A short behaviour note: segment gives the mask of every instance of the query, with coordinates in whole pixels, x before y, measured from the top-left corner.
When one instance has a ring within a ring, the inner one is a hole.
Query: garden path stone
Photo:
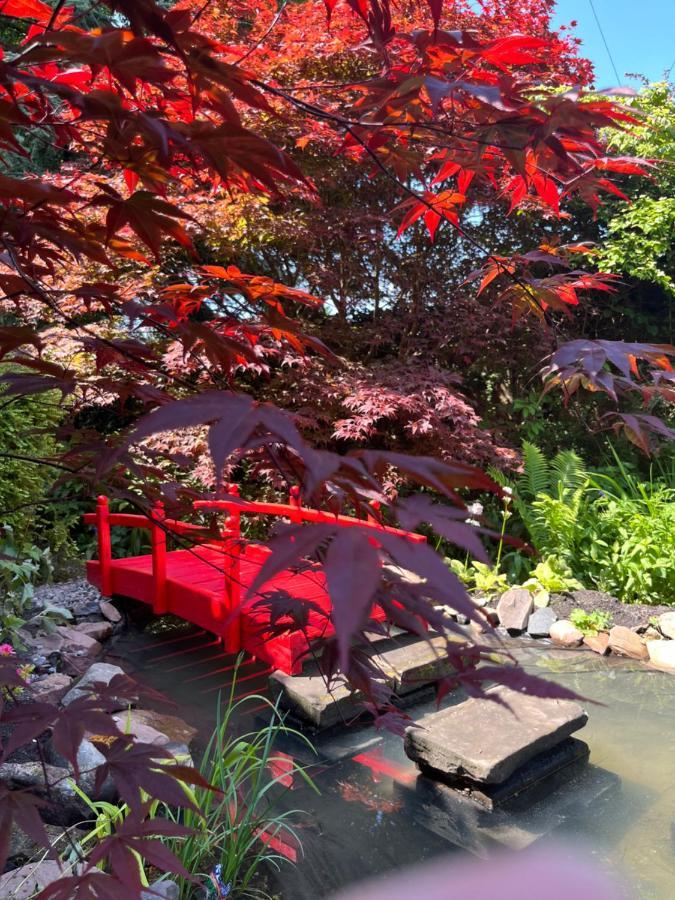
[[[62,699],[62,704],[66,706],[70,705],[73,701],[83,696],[88,693],[87,689],[97,682],[101,682],[107,685],[117,675],[125,675],[124,671],[118,666],[107,663],[98,662],[91,665],[78,682]],[[119,709],[124,709],[128,706],[128,701],[120,701]]]
[[[68,869],[55,860],[45,860],[40,862],[30,863],[6,873],[0,877],[0,897],[15,900],[28,900],[43,890],[49,885],[65,875]]]
[[[572,701],[529,696],[501,686],[489,692],[503,702],[483,698],[472,698],[444,710],[424,716],[416,725],[405,730],[405,752],[421,769],[439,772],[445,777],[467,779],[485,784],[502,783],[521,766],[537,755],[555,746],[585,725],[588,717],[580,705]]]
[[[38,702],[51,703],[57,703],[64,695],[70,686],[73,680],[71,677],[63,673],[53,673],[31,683],[30,690],[33,699]]]
[[[675,672],[675,640],[654,640],[647,643],[647,649],[651,663],[659,667],[670,671]]]
[[[668,612],[659,616],[658,623],[659,630],[668,638],[675,640],[675,612]]]
[[[501,626],[510,631],[520,632],[524,631],[533,608],[533,600],[531,592],[522,588],[511,588],[502,595],[497,605],[497,610]]]
[[[568,620],[559,620],[552,625],[550,629],[550,637],[557,646],[571,648],[579,646],[582,642],[584,637],[583,633]]]
[[[552,609],[547,607],[536,608],[529,618],[527,625],[527,633],[532,637],[538,638],[549,637],[551,627],[556,621],[556,616]]]
[[[93,657],[97,656],[102,650],[102,645],[96,639],[74,627],[66,626],[57,626],[56,632],[63,638],[62,652],[66,654],[72,654]]]
[[[292,676],[277,670],[270,675],[269,685],[273,700],[279,700],[281,707],[289,711],[299,719],[310,724],[318,730],[323,730],[340,723],[345,723],[361,714],[361,695],[352,691],[342,682],[333,683],[329,690],[323,677],[319,674],[304,674]]]
[[[397,695],[402,696],[407,694],[451,673],[454,669],[446,654],[447,638],[437,637],[427,641],[421,640],[375,655],[375,661],[382,671],[386,680]]]
[[[585,635],[583,639],[583,645],[601,655],[607,655],[609,652],[609,634],[605,632],[600,632],[594,635]]]
[[[647,646],[640,636],[627,627],[618,625],[610,629],[609,634],[609,648],[614,652],[620,655],[639,660],[649,658],[649,654]]]

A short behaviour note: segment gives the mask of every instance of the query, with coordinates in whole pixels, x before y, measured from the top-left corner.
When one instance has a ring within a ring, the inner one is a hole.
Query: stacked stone
[[[443,710],[426,716],[406,730],[405,749],[408,757],[416,763],[423,774],[441,782],[490,810],[502,805],[535,786],[540,786],[551,776],[570,766],[584,764],[589,754],[588,745],[571,736],[586,724],[587,716],[582,707],[574,701],[534,697],[500,686],[489,691],[486,696],[467,700]]]

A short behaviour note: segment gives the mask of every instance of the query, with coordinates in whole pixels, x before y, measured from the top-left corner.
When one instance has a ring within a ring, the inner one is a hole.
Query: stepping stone
[[[343,683],[334,683],[329,691],[324,678],[319,674],[306,674],[291,676],[277,670],[270,675],[269,685],[273,700],[279,700],[280,706],[290,712],[301,721],[308,723],[318,730],[323,730],[340,723],[346,723],[363,714],[362,696],[352,691]]]
[[[446,650],[447,642],[445,638],[434,638],[429,642],[422,640],[376,655],[375,662],[381,668],[387,681],[398,696],[404,696],[436,680],[452,673],[454,669],[447,657]]]
[[[406,729],[405,752],[422,770],[431,770],[442,778],[467,779],[485,784],[499,784],[511,776],[518,768],[538,754],[555,746],[586,724],[587,715],[580,705],[572,701],[532,697],[501,686],[488,692],[494,699],[472,698],[452,707],[423,717],[417,726]]]
[[[337,683],[328,691],[325,681],[319,674],[308,672],[293,677],[276,670],[270,677],[269,683],[273,698],[280,698],[280,704],[297,718],[320,730],[328,728],[340,723],[345,724],[363,714],[363,695],[353,692],[343,683]],[[429,642],[418,640],[381,652],[373,647],[373,659],[382,672],[382,685],[398,696],[412,699],[415,692],[453,671],[445,653],[446,638],[436,637]]]

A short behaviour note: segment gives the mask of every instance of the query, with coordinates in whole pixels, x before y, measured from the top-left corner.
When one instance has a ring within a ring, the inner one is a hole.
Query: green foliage
[[[217,788],[219,793],[195,788],[195,801],[200,813],[186,810],[180,820],[195,831],[194,835],[168,842],[189,873],[206,878],[216,865],[220,866],[219,877],[223,884],[229,885],[232,897],[261,896],[252,886],[252,880],[264,862],[277,866],[286,860],[270,846],[269,840],[260,840],[263,833],[269,838],[287,835],[299,842],[291,823],[296,810],[278,810],[280,784],[289,776],[300,778],[313,788],[313,783],[303,769],[292,763],[289,771],[289,758],[275,755],[274,745],[281,735],[291,735],[312,747],[308,739],[284,724],[275,705],[261,694],[234,701],[234,684],[224,709],[219,711],[215,730],[201,760],[199,770],[206,780]],[[236,736],[232,724],[233,716],[249,703],[265,703],[271,716],[270,722],[258,731]],[[193,885],[181,882],[181,898],[192,896]],[[167,817],[177,819],[173,810],[166,809]],[[275,775],[280,763],[281,774]]]
[[[540,449],[526,440],[523,444],[523,472],[512,485],[514,509],[524,526],[529,541],[540,554],[560,557],[565,561],[573,557],[580,535],[578,526],[589,476],[580,457],[572,451],[566,450],[560,452],[549,462]],[[503,485],[508,485],[508,479],[493,472]]]
[[[529,578],[521,585],[534,593],[544,592],[549,593],[561,593],[582,588],[581,583],[576,579],[570,566],[563,560],[556,556],[547,556],[534,567]]]
[[[600,631],[607,631],[611,626],[612,618],[610,614],[599,610],[588,613],[584,610],[580,608],[575,608],[571,613],[569,618],[573,625],[581,631],[584,635],[589,636],[595,635]]]
[[[215,790],[204,789],[179,782],[193,806],[180,810],[148,797],[147,818],[164,818],[185,826],[194,832],[186,837],[166,838],[165,842],[200,885],[208,890],[214,877],[228,889],[227,895],[233,898],[266,897],[265,893],[253,883],[264,862],[277,866],[288,861],[270,846],[270,838],[288,835],[299,845],[299,839],[291,824],[297,810],[281,810],[279,802],[286,778],[301,779],[316,791],[314,784],[305,771],[286,756],[276,755],[275,744],[281,736],[293,736],[312,748],[310,741],[302,734],[286,726],[275,705],[261,694],[234,700],[235,678],[223,709],[219,705],[216,726],[199,765],[199,772]],[[93,845],[110,837],[130,813],[128,805],[92,800],[73,782],[73,788],[94,814],[94,825],[69,850],[63,861],[73,864],[92,849]],[[235,734],[233,720],[247,704],[268,706],[271,721],[259,730],[239,735]],[[171,878],[179,882],[182,898],[195,897],[195,882]],[[143,885],[148,885],[148,862],[136,852]],[[186,759],[178,757],[175,762],[185,766]]]
[[[11,526],[7,525],[0,532],[0,641],[8,641],[15,645],[20,643],[17,632],[26,623],[31,607],[35,585],[52,573],[52,561],[49,549],[42,549],[27,543],[17,541]]]
[[[445,562],[458,577],[466,587],[487,595],[502,593],[510,587],[507,576],[496,568],[477,561],[471,561],[467,563],[454,559],[446,558]]]

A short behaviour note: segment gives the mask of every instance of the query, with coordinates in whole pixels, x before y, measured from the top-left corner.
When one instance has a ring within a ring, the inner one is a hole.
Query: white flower
[[[483,513],[484,509],[483,505],[479,502],[475,502],[468,505],[467,510],[471,516],[480,517]]]
[[[503,493],[506,497],[511,498],[513,494],[513,490],[512,488],[508,486],[504,486],[502,490],[503,490]]]

